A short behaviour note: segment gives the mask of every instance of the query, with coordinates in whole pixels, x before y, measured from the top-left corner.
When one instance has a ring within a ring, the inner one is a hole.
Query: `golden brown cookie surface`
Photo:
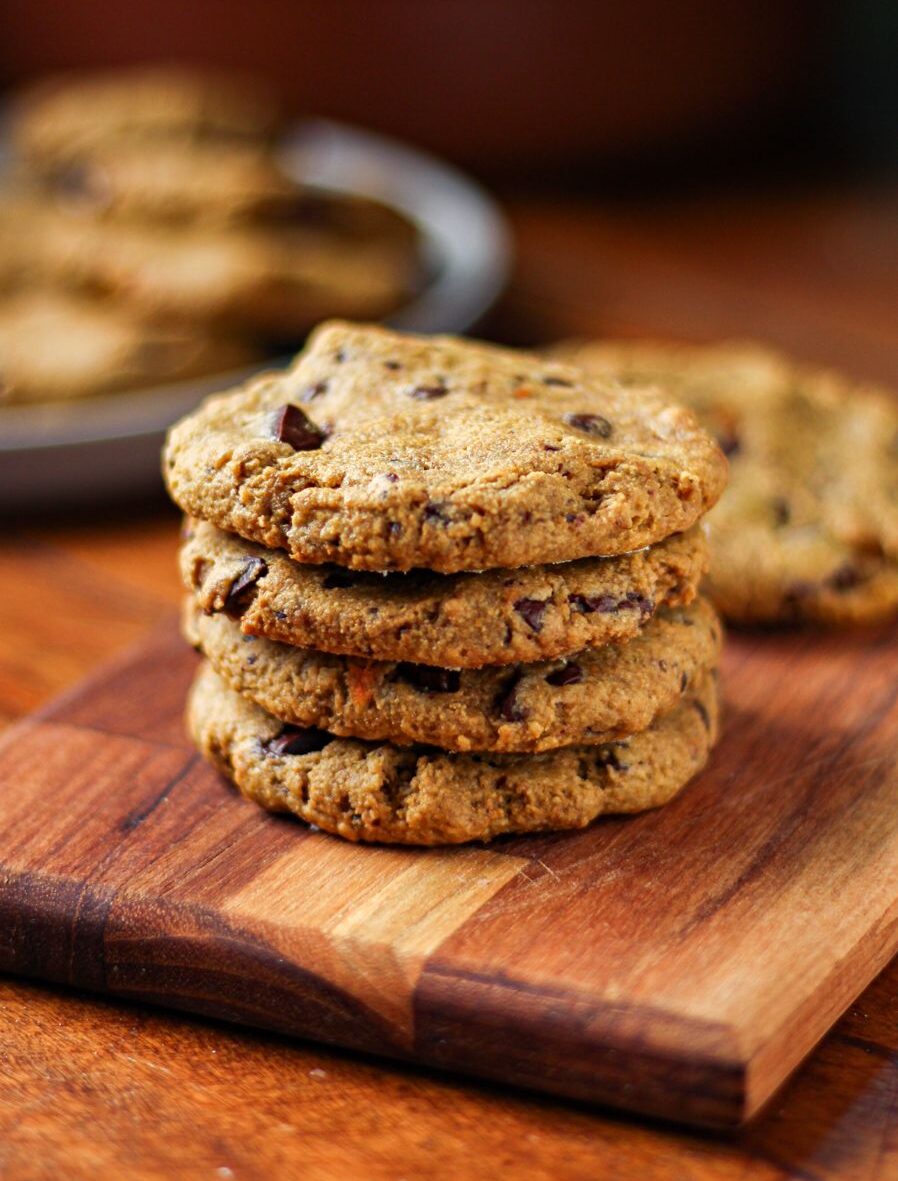
[[[898,615],[898,402],[893,397],[835,373],[799,363],[760,345],[732,343],[705,347],[644,342],[612,342],[563,347],[558,353],[593,372],[639,386],[655,382],[695,411],[708,429],[715,433],[730,459],[730,481],[725,495],[706,521],[712,550],[709,591],[720,610],[734,622],[775,622],[809,619],[835,623],[875,621]]]
[[[291,812],[306,821],[349,840],[434,845],[488,840],[505,833],[581,828],[603,814],[637,812],[666,803],[704,766],[717,735],[718,706],[716,680],[709,673],[675,709],[639,735],[603,746],[569,747],[539,755],[463,755],[336,738],[322,731],[287,727],[229,688],[205,665],[195,681],[188,708],[188,728],[201,751],[250,799],[272,811]]]
[[[582,377],[578,370],[515,351],[446,337],[416,338],[371,327],[334,323],[321,326],[289,370],[261,378],[230,394],[210,400],[170,432],[164,464],[170,493],[187,513],[272,548],[283,548],[300,562],[332,562],[356,569],[397,570],[426,567],[443,573],[540,564],[635,550],[689,528],[719,497],[726,479],[726,461],[691,413],[660,398]]]

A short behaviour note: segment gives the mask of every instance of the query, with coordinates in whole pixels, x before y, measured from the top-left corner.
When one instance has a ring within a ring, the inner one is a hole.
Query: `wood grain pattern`
[[[168,1005],[711,1127],[736,1125],[757,1110],[898,947],[898,640],[881,631],[849,636],[777,635],[732,638],[725,659],[727,718],[723,740],[710,768],[672,805],[638,818],[610,820],[575,835],[512,839],[490,847],[432,851],[351,846],[259,810],[239,798],[189,749],[179,720],[194,659],[171,629],[10,731],[0,749],[0,968]]]
[[[406,1067],[381,1064],[294,1040],[12,978],[0,981],[0,1172],[5,1180],[224,1178],[267,1181],[273,1176],[300,1176],[311,1181],[513,1177],[550,1181],[846,1181],[892,1181],[898,1174],[898,958],[850,1009],[758,1119],[736,1136],[708,1137]],[[681,334],[694,339],[751,332],[847,370],[898,385],[895,315],[898,298],[897,194],[814,191],[755,195],[749,200],[657,200],[624,206],[607,200],[532,196],[507,203],[517,236],[518,268],[510,294],[484,334],[524,343],[577,333]],[[70,511],[0,533],[0,725],[37,706],[153,625],[180,597],[175,570],[176,516],[160,505],[73,518]]]

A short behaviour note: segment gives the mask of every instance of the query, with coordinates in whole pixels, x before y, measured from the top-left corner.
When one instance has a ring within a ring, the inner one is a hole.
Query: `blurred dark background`
[[[290,111],[336,117],[386,131],[442,153],[493,182],[574,187],[646,181],[660,183],[825,171],[880,174],[898,167],[898,4],[893,0],[632,0],[260,0],[79,0],[0,0],[0,85],[7,89],[52,70],[169,59],[233,67],[268,77]]]

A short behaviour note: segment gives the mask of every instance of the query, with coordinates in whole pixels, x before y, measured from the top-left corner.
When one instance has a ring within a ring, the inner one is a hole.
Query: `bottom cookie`
[[[717,735],[718,705],[716,674],[706,674],[689,696],[646,730],[620,741],[598,746],[571,746],[536,755],[457,754],[426,747],[399,748],[389,744],[334,737],[324,731],[286,726],[228,687],[208,665],[203,665],[190,692],[187,727],[201,751],[250,799],[271,811],[288,811],[326,831],[354,841],[436,845],[489,840],[502,834],[581,828],[602,814],[638,812],[668,802],[704,765]]]

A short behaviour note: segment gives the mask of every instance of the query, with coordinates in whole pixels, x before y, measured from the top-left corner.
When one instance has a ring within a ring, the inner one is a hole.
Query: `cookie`
[[[188,599],[184,617],[185,633],[226,683],[284,722],[326,729],[332,733],[405,745],[423,743],[457,751],[536,752],[576,743],[599,743],[631,734],[648,726],[657,715],[669,711],[702,673],[716,664],[722,638],[715,612],[700,598],[687,608],[663,608],[629,643],[584,650],[566,659],[527,665],[456,670],[411,663],[360,661],[245,635],[225,614],[206,616]]]
[[[0,298],[0,404],[64,400],[128,389],[142,388],[249,365],[258,359],[250,347],[232,338],[213,338],[198,331],[147,325],[116,305],[37,289]]]
[[[227,776],[247,798],[274,812],[291,812],[312,825],[350,840],[435,845],[489,840],[502,834],[582,828],[602,814],[639,812],[668,802],[705,764],[718,731],[718,703],[715,677],[709,673],[696,683],[694,691],[648,729],[625,740],[597,746],[568,747],[539,755],[466,755],[335,738],[325,732],[285,726],[229,688],[205,665],[195,681],[188,707],[188,728],[203,754]]]
[[[759,345],[731,343],[708,347],[624,342],[567,348],[564,354],[593,372],[639,386],[655,381],[696,411],[730,456],[731,476],[727,493],[707,521],[712,553],[708,590],[719,609],[731,620],[744,623],[813,620],[831,623],[869,622],[898,616],[898,403],[893,397],[828,371],[798,363]]]
[[[260,145],[248,144],[226,145],[217,142],[189,144],[165,141],[148,145],[125,143],[104,146],[78,162],[60,167],[50,175],[46,188],[50,196],[68,211],[98,217],[146,219],[151,221],[229,224],[258,218],[284,217],[300,209],[301,188],[280,169],[273,154]]]
[[[277,155],[262,144],[162,141],[146,144],[118,143],[103,146],[79,161],[61,166],[49,175],[41,189],[65,211],[96,218],[223,226],[260,221],[283,223],[356,242],[375,240],[397,242],[410,251],[417,249],[417,234],[410,221],[376,200],[300,184],[282,168]]]
[[[87,74],[60,76],[42,81],[19,96],[10,114],[10,133],[15,152],[33,168],[43,172],[83,158],[103,145],[171,140],[185,141],[258,139],[270,136],[277,124],[277,113],[270,97],[257,84],[185,68],[147,66]]]
[[[323,233],[317,229],[282,226],[223,228],[152,226],[114,221],[100,221],[61,214],[46,218],[39,248],[42,268],[56,280],[76,289],[100,292],[124,301],[145,318],[181,319],[298,339],[323,316],[335,314],[377,318],[396,308],[414,284],[413,259],[390,243],[357,241]]]
[[[660,606],[685,606],[694,599],[698,582],[707,567],[707,544],[700,526],[632,554],[514,570],[440,575],[423,570],[383,575],[331,566],[299,565],[282,552],[269,550],[196,520],[187,524],[179,562],[183,581],[205,613],[224,611],[239,619],[242,631],[292,645],[350,656],[461,668],[537,661],[632,638]]]
[[[169,433],[164,468],[172,497],[188,513],[308,563],[334,562],[351,568],[387,571],[425,567],[442,573],[550,563],[635,550],[690,527],[718,499],[726,479],[726,461],[689,412],[653,394],[630,391],[582,376],[576,369],[503,348],[446,337],[418,338],[371,327],[334,323],[320,327],[288,371],[262,377],[225,396],[211,399]]]

